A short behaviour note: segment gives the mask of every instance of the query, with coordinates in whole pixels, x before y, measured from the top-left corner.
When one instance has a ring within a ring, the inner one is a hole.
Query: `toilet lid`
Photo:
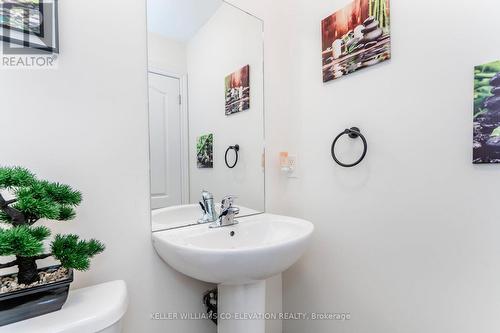
[[[114,281],[86,288],[70,291],[67,301],[61,310],[56,312],[51,313],[12,324],[0,327],[0,333],[14,332],[19,333],[84,333],[97,332],[111,326],[121,319],[126,311],[128,302],[126,285],[124,281]]]

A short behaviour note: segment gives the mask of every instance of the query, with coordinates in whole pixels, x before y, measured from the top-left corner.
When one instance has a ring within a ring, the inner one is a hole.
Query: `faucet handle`
[[[206,213],[207,215],[207,210],[204,204],[204,202],[203,204],[200,200],[199,204],[201,208],[205,215]]]
[[[222,199],[221,206],[221,210],[225,210],[231,207],[234,202],[234,200],[238,198],[237,196],[233,195],[228,195]]]
[[[231,215],[232,216],[238,215],[240,212],[240,208],[236,207],[234,207],[230,206],[222,211],[219,217],[219,218],[223,218],[223,217]]]

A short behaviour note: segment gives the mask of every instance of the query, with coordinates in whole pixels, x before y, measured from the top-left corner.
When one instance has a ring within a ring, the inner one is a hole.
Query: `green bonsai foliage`
[[[82,202],[82,196],[80,192],[73,190],[70,186],[37,179],[35,175],[27,169],[19,167],[0,167],[0,210],[0,220],[6,227],[0,229],[0,256],[15,256],[16,260],[0,265],[0,269],[9,267],[18,266],[18,283],[30,284],[39,280],[36,261],[51,256],[60,261],[62,266],[69,269],[86,270],[90,267],[90,259],[96,255],[104,251],[105,247],[101,242],[93,239],[88,241],[80,240],[77,235],[56,235],[50,246],[50,253],[44,253],[43,243],[51,234],[50,230],[43,226],[32,226],[41,219],[64,221],[72,220],[76,215],[75,208]],[[10,192],[15,198],[7,200],[1,193]]]

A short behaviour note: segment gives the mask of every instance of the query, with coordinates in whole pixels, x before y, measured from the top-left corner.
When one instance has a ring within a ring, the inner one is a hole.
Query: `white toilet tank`
[[[38,317],[0,327],[0,333],[120,333],[122,326],[122,320],[127,308],[128,301],[126,285],[124,281],[114,281],[86,288],[70,291],[67,301],[61,310]]]

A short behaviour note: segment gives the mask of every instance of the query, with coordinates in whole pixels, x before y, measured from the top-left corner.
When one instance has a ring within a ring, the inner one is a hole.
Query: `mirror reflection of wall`
[[[237,195],[235,204],[241,208],[241,215],[248,215],[264,211],[264,117],[263,68],[263,21],[225,2],[218,0],[148,0],[149,103],[150,113],[151,196],[152,208],[157,216],[162,209],[190,204],[198,216],[186,218],[186,224],[196,223],[202,212],[198,205],[202,190],[212,192],[217,203],[226,195]]]

